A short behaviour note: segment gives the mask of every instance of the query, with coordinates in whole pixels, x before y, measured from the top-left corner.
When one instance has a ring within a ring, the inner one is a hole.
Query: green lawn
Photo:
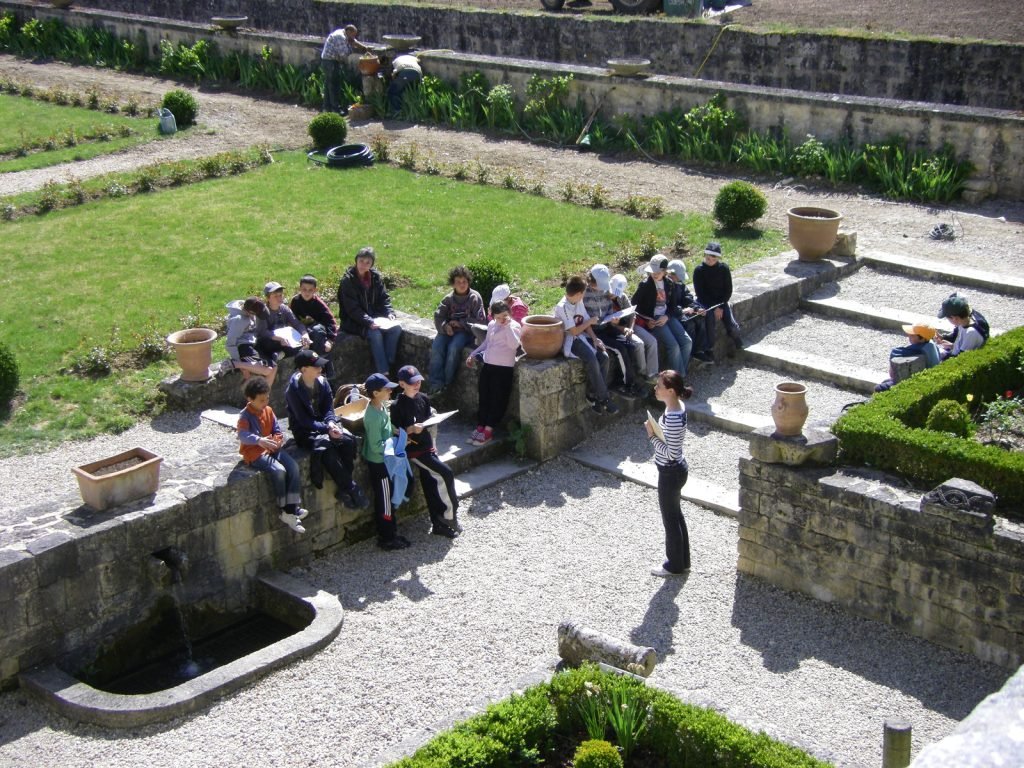
[[[14,95],[0,95],[0,173],[45,167],[77,160],[83,160],[161,138],[157,118],[136,118],[70,106],[63,106]],[[44,142],[51,137],[58,147],[48,151],[34,149],[24,157],[11,156],[20,146]],[[112,137],[108,141],[84,140],[85,135],[94,134],[103,129]],[[72,128],[81,141],[75,146],[66,146],[64,138]],[[122,127],[130,128],[133,133],[129,136],[119,136]]]
[[[670,243],[681,229],[695,248],[713,235],[710,219],[673,215],[651,222],[502,189],[416,174],[385,166],[341,171],[314,167],[298,152],[250,173],[131,198],[101,201],[3,224],[0,251],[0,284],[10,308],[0,323],[0,336],[17,354],[28,401],[0,429],[1,451],[23,450],[31,445],[125,428],[150,407],[154,385],[169,369],[167,363],[95,381],[57,374],[73,355],[110,341],[113,327],[125,341],[146,328],[167,334],[199,301],[204,312],[221,315],[224,303],[255,292],[271,278],[292,288],[305,271],[322,277],[322,294],[333,300],[336,276],[350,264],[358,247],[369,244],[377,248],[379,267],[407,278],[410,284],[392,292],[397,308],[416,313],[431,313],[446,289],[445,276],[451,266],[483,255],[503,260],[517,275],[515,287],[528,295],[532,308],[546,312],[560,296],[557,278],[562,265],[607,261],[619,243],[638,243],[643,233],[652,232],[659,243]],[[782,249],[780,233],[766,233],[760,237],[722,241],[729,261],[734,266]]]

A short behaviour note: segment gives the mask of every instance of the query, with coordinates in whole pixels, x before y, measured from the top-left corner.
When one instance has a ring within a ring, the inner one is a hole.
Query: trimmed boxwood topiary
[[[513,280],[513,275],[504,263],[493,258],[481,257],[466,265],[473,275],[472,288],[479,292],[485,303],[489,300],[491,293],[496,286],[503,283],[511,284]]]
[[[194,124],[199,111],[198,102],[190,92],[179,89],[168,92],[164,96],[160,106],[171,111],[174,115],[176,124],[179,129],[187,127]]]
[[[733,181],[722,187],[716,196],[713,211],[713,215],[723,228],[727,230],[735,230],[754,223],[767,211],[767,199],[755,186],[743,181]]]
[[[312,118],[307,129],[316,150],[321,152],[333,147],[344,145],[347,135],[348,125],[344,116],[331,112],[324,112]]]
[[[971,432],[972,421],[967,409],[960,403],[954,400],[945,399],[937,402],[930,411],[926,421],[926,428],[930,430],[952,434],[957,437],[968,437]]]
[[[16,359],[13,352],[0,340],[0,411],[6,410],[18,389],[19,381],[19,373]]]
[[[573,760],[574,768],[623,768],[623,760],[617,749],[608,742],[603,740],[588,740],[581,743],[575,753]]]
[[[1024,348],[1024,326],[992,338],[980,349],[967,352],[901,382],[886,392],[876,394],[869,402],[849,410],[832,428],[840,441],[841,461],[852,464],[861,464],[901,474],[927,486],[935,486],[953,477],[968,478],[996,494],[1001,512],[1015,519],[1024,520],[1024,455],[925,428],[928,416],[939,400],[948,399],[963,403],[971,396],[976,407],[1020,386],[1020,375],[1016,362]]]

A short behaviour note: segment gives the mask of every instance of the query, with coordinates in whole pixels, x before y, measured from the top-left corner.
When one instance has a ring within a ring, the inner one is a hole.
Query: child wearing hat
[[[904,346],[892,348],[890,355],[889,378],[875,386],[875,392],[881,392],[889,389],[895,384],[895,370],[891,361],[898,358],[916,356],[924,356],[927,369],[939,364],[939,352],[933,340],[936,336],[936,330],[927,324],[901,325],[910,343]]]
[[[669,261],[666,276],[673,282],[673,296],[669,309],[680,321],[693,343],[691,357],[705,363],[713,363],[713,357],[708,349],[704,308],[695,298],[687,286],[688,274],[685,263],[677,259]]]
[[[374,508],[378,546],[385,550],[403,549],[411,545],[408,540],[397,534],[397,523],[392,503],[392,482],[386,467],[384,456],[386,442],[394,435],[388,407],[391,391],[398,386],[381,373],[373,373],[365,380],[364,388],[370,400],[363,417],[364,433],[362,456],[367,465],[374,497]]]
[[[577,358],[581,360],[587,380],[587,398],[594,412],[614,414],[620,410],[610,398],[607,384],[609,373],[610,359],[603,343],[597,336],[594,327],[599,319],[590,316],[583,302],[587,282],[577,274],[568,279],[565,286],[565,294],[555,307],[553,313],[563,324],[565,335],[562,353],[568,359]]]
[[[521,324],[524,318],[529,315],[529,307],[520,297],[512,295],[510,285],[503,283],[496,286],[492,291],[490,299],[487,306],[490,307],[500,301],[505,303],[509,308],[509,312],[511,319]]]
[[[324,469],[336,483],[335,497],[345,506],[354,509],[365,508],[368,502],[362,491],[352,478],[356,449],[356,439],[339,424],[333,405],[333,394],[328,378],[323,374],[329,362],[327,358],[310,349],[303,349],[295,355],[295,371],[285,388],[285,398],[289,419],[289,426],[297,444],[302,448],[311,451],[310,470],[311,480],[318,489],[322,487]]]
[[[239,415],[236,430],[240,445],[239,452],[246,464],[270,476],[280,510],[279,519],[297,533],[306,532],[301,522],[309,513],[301,507],[300,470],[295,460],[283,450],[284,437],[275,414],[269,403],[269,386],[264,378],[254,376],[245,383],[243,391],[248,403]]]
[[[621,392],[628,396],[643,396],[646,392],[639,379],[644,376],[643,369],[642,342],[631,334],[632,312],[628,319],[617,319],[606,322],[601,322],[603,318],[619,311],[610,287],[611,276],[608,267],[603,264],[595,264],[590,270],[587,276],[587,285],[583,298],[584,306],[590,316],[598,319],[595,329],[596,336],[603,342],[610,357],[616,361],[616,367],[621,371],[622,381]],[[640,360],[640,368],[636,367],[638,356]]]
[[[727,335],[731,338],[736,349],[742,349],[743,344],[740,335],[740,328],[734,317],[729,303],[733,290],[730,270],[727,264],[721,260],[722,250],[720,243],[712,241],[705,246],[703,263],[694,268],[693,285],[699,304],[708,309],[705,315],[706,338],[707,350],[714,350],[718,323],[723,325]]]
[[[951,333],[941,335],[937,341],[940,348],[939,353],[942,360],[959,355],[962,352],[983,347],[990,334],[990,327],[988,322],[980,312],[972,310],[966,297],[954,293],[944,300],[938,314],[938,318],[945,318],[955,327]]]
[[[233,367],[242,371],[244,380],[248,380],[252,372],[266,378],[268,386],[272,386],[277,370],[273,354],[265,358],[258,348],[257,343],[263,315],[266,309],[265,303],[257,297],[251,296],[244,300],[232,301],[226,305],[229,313],[226,323],[226,348]]]
[[[659,374],[658,345],[657,339],[644,328],[640,327],[636,322],[636,317],[635,313],[622,323],[623,329],[634,336],[642,344],[634,351],[637,356],[635,363],[636,370],[644,375],[649,383]],[[628,282],[626,277],[621,274],[615,274],[610,279],[609,284],[616,310],[620,311],[630,308],[632,305],[627,294]]]
[[[649,263],[637,270],[645,276],[630,299],[636,308],[638,318],[637,322],[656,338],[660,347],[665,351],[668,369],[677,371],[685,376],[692,349],[692,340],[679,320],[670,311],[674,296],[673,285],[666,276],[669,260],[661,254],[653,256]]]
[[[411,464],[417,468],[432,523],[431,533],[453,539],[459,535],[461,528],[457,518],[458,500],[455,488],[453,471],[442,462],[437,453],[431,432],[422,424],[435,414],[428,397],[420,391],[424,378],[414,366],[408,365],[398,369],[398,382],[401,393],[391,405],[390,414],[393,426],[407,432],[406,454]]]
[[[261,352],[268,357],[275,357],[279,352],[285,356],[292,356],[297,353],[298,349],[310,346],[311,340],[306,328],[284,301],[283,287],[279,282],[270,281],[264,287],[266,308],[263,315],[263,324],[260,331],[258,342]],[[294,347],[274,334],[276,330],[289,327],[299,335],[301,346]]]

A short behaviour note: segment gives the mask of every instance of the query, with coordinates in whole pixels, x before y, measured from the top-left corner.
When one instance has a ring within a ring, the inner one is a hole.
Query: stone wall
[[[750,451],[761,458],[741,459],[738,570],[789,590],[800,592],[947,647],[969,652],[985,661],[1016,669],[1024,659],[1024,530],[1004,523],[994,524],[991,494],[966,481],[952,481],[923,497],[870,472],[788,466],[794,457],[778,450],[779,443],[798,452],[807,439],[773,439],[770,429],[755,433]]]
[[[928,40],[888,40],[803,33],[762,33],[661,17],[602,17],[405,6],[395,3],[353,3],[304,0],[87,0],[81,6],[205,23],[214,15],[247,15],[255,28],[321,37],[340,24],[355,22],[366,39],[379,40],[383,34],[421,34],[426,48],[448,48],[460,52],[600,66],[609,58],[641,56],[652,60],[655,71],[678,76],[700,76],[714,80],[776,88],[1016,110],[1024,99],[1024,45],[984,44]]]

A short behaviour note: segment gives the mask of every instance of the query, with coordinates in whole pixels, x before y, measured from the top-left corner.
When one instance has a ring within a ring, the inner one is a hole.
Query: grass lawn
[[[0,286],[11,309],[0,322],[0,337],[16,352],[27,402],[0,426],[0,452],[10,452],[127,427],[153,406],[156,383],[173,369],[167,362],[94,380],[58,373],[74,356],[110,342],[113,333],[128,343],[136,333],[177,331],[181,318],[200,304],[202,315],[221,317],[224,303],[257,292],[271,278],[292,288],[305,271],[321,277],[323,295],[333,302],[337,278],[361,245],[375,246],[380,268],[406,278],[392,296],[397,308],[419,314],[431,314],[445,290],[449,267],[482,256],[500,258],[517,275],[515,284],[536,311],[549,311],[560,295],[559,268],[610,260],[621,243],[637,244],[646,232],[668,245],[681,230],[696,252],[713,235],[711,219],[677,215],[646,221],[512,191],[412,173],[385,166],[340,171],[312,166],[300,152],[278,156],[278,162],[243,175],[204,182],[149,195],[106,200],[1,224]],[[770,232],[743,239],[721,238],[730,264],[735,266],[781,250],[782,234]]]
[[[77,107],[57,105],[15,95],[0,95],[0,173],[45,167],[77,160],[84,160],[161,138],[157,118],[136,118]],[[56,145],[56,149],[44,151],[39,146],[23,157],[12,156],[20,146],[41,144],[52,138]],[[76,146],[66,146],[65,137],[72,128],[80,141]],[[85,140],[83,136],[97,134],[101,129],[110,135],[109,140]],[[119,132],[127,127],[134,133],[122,137]]]

